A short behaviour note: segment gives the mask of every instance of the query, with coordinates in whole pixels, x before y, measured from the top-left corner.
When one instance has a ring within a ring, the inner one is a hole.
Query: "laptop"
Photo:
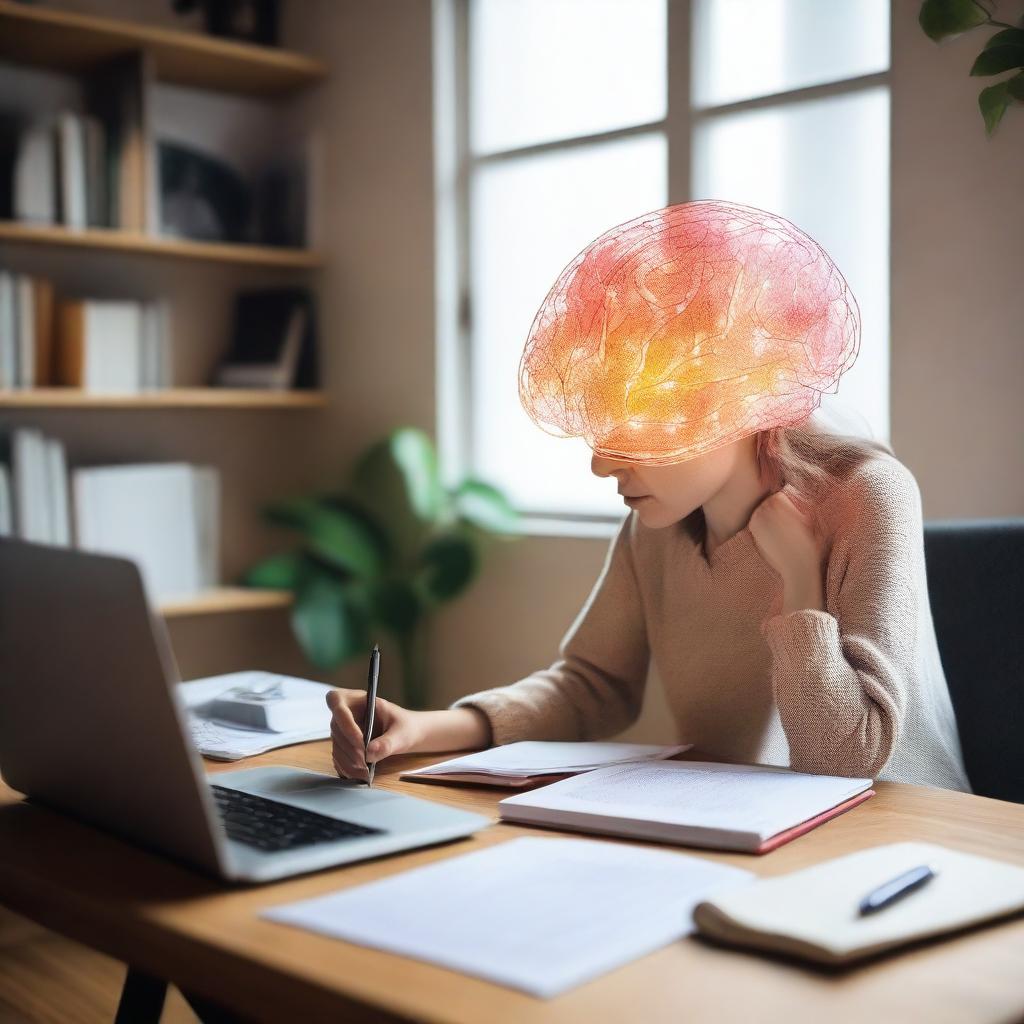
[[[226,771],[207,778],[192,741],[177,689],[178,675],[162,619],[151,612],[137,566],[129,560],[6,539],[0,543],[0,769],[7,784],[34,800],[73,815],[213,875],[232,881],[263,882],[465,837],[490,824],[488,818],[349,780],[296,768],[273,766]]]

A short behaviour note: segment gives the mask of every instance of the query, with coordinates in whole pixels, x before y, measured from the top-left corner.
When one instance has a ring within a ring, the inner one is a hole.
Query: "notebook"
[[[541,780],[551,780],[619,763],[669,758],[688,749],[689,745],[665,746],[615,742],[568,742],[520,741],[449,760],[404,773],[402,777],[421,782],[461,782],[513,787],[522,787]]]
[[[264,918],[349,942],[433,963],[547,999],[690,934],[694,904],[731,886],[748,884],[750,872],[677,852],[585,840],[529,837],[514,839],[335,892],[262,911]],[[394,964],[396,984],[401,984],[402,964]]]
[[[721,893],[695,907],[694,920],[700,933],[717,940],[762,950],[789,954],[831,965],[842,965],[915,941],[952,931],[1024,910],[1024,868],[929,843],[905,842],[869,848],[785,875],[757,881],[740,889]],[[926,863],[937,875],[928,884],[876,913],[862,917],[857,913],[860,900],[870,891],[907,870]]]
[[[500,817],[508,821],[717,849],[763,854],[865,801],[873,794],[870,779],[805,774],[778,767],[733,765],[708,762],[661,761],[610,766],[500,801]]]

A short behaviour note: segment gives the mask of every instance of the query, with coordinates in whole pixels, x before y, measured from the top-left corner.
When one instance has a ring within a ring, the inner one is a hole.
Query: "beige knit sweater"
[[[496,744],[526,739],[595,739],[618,733],[638,717],[651,659],[663,682],[680,740],[715,758],[785,765],[808,772],[874,777],[968,791],[951,704],[937,648],[926,583],[920,494],[912,474],[896,458],[874,455],[836,485],[821,506],[831,542],[825,581],[826,611],[803,610],[781,615],[782,580],[761,556],[746,527],[705,556],[701,509],[671,528],[649,529],[631,513],[613,542],[599,581],[562,644],[558,662],[518,682],[465,697],[453,706],[475,706],[489,718]]]

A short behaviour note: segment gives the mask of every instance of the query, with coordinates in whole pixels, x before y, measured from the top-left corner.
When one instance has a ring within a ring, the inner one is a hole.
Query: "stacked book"
[[[57,334],[53,382],[97,393],[132,393],[170,386],[172,374],[166,308],[162,303],[91,299],[59,302],[57,312]]]
[[[38,543],[66,546],[128,558],[137,562],[151,600],[185,597],[218,585],[219,574],[219,478],[216,469],[182,463],[163,463],[79,468],[68,473],[64,445],[34,429],[16,429],[8,438],[6,459],[0,459],[0,534]]]
[[[52,348],[54,313],[54,290],[51,282],[42,278],[0,270],[0,389],[13,389],[43,386],[51,383]]]
[[[99,118],[64,110],[55,116],[41,119],[21,126],[16,143],[11,180],[11,195],[7,200],[15,219],[43,224],[61,224],[74,229],[115,226],[117,219],[111,208],[109,175],[107,130]]]
[[[7,446],[7,461],[0,461],[0,536],[13,536],[29,541],[66,546],[71,543],[71,518],[65,448],[60,441],[46,437],[36,429],[17,429],[11,434]]]

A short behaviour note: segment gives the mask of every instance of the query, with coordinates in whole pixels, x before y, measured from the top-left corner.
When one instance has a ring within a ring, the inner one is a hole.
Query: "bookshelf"
[[[276,391],[204,387],[190,388],[171,388],[135,394],[93,394],[70,386],[19,390],[0,390],[0,409],[122,409],[145,410],[174,409],[275,410],[324,408],[327,404],[325,393],[318,391]]]
[[[0,59],[76,74],[86,73],[99,64],[133,50],[151,53],[158,79],[169,83],[256,96],[269,97],[286,95],[317,84],[326,77],[326,65],[305,55],[210,37],[191,32],[148,26],[109,18],[28,6],[7,0],[0,0]]]
[[[0,220],[0,242],[80,248],[107,252],[284,269],[312,269],[321,266],[325,260],[321,254],[312,250],[250,244],[205,242],[151,235],[142,232],[100,228],[73,229],[60,225],[27,224]]]
[[[0,258],[5,269],[54,280],[58,295],[89,295],[99,282],[124,280],[126,293],[167,298],[175,324],[177,303],[188,307],[182,329],[187,348],[181,385],[132,393],[95,393],[74,387],[41,387],[0,391],[0,415],[4,429],[31,426],[72,441],[87,462],[199,460],[220,470],[223,510],[235,516],[232,554],[224,576],[237,578],[240,563],[256,561],[260,540],[244,515],[257,519],[258,504],[277,488],[297,486],[292,444],[315,445],[316,434],[302,417],[281,415],[327,409],[327,395],[321,390],[263,390],[187,386],[192,381],[208,379],[203,365],[217,357],[207,346],[222,343],[204,323],[222,324],[237,291],[294,286],[301,280],[316,295],[327,254],[313,248],[196,240],[159,235],[156,221],[157,151],[150,111],[163,86],[186,87],[174,95],[189,102],[188,117],[202,120],[212,93],[266,106],[268,118],[284,118],[327,78],[327,65],[308,55],[113,17],[0,0],[0,93],[27,68],[74,83],[85,98],[106,88],[110,67],[131,65],[126,81],[139,93],[136,151],[120,169],[122,189],[129,198],[119,207],[119,228],[74,228],[58,223],[29,223],[0,219]],[[195,596],[158,603],[159,613],[172,622],[288,609],[293,599],[289,593],[223,585]],[[218,423],[216,435],[194,412],[247,412],[235,429]],[[245,139],[229,130],[223,142],[229,153]],[[117,7],[108,0],[96,0],[95,9]],[[131,425],[111,414],[131,411]],[[49,415],[61,414],[50,430]],[[159,420],[141,414],[161,412]]]

